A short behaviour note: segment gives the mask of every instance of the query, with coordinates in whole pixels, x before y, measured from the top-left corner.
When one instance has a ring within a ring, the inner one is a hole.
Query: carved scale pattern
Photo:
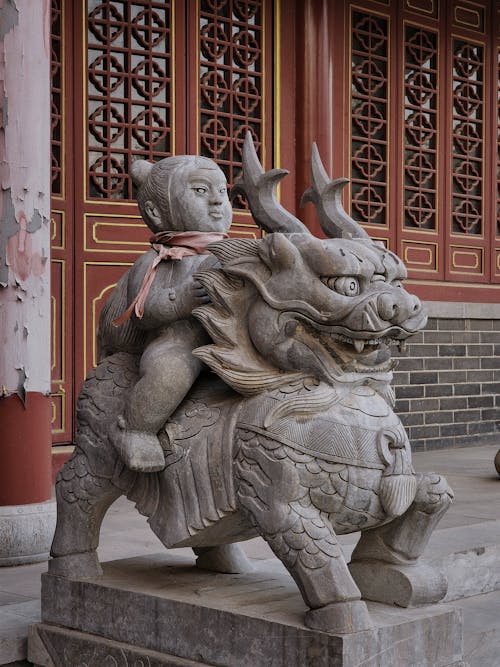
[[[468,43],[459,39],[453,39],[453,86],[452,151],[453,165],[452,169],[453,181],[452,232],[456,234],[480,235],[482,230],[483,154],[484,92],[484,75],[483,46]]]
[[[410,228],[436,230],[437,189],[436,191],[437,163],[437,38],[436,33],[410,26],[406,26],[405,42],[404,153],[404,226]]]
[[[51,13],[51,132],[51,190],[53,196],[62,196],[62,166],[63,144],[62,119],[62,88],[63,84],[62,77],[62,14],[60,0],[52,0]]]
[[[215,160],[224,171],[231,185],[240,172],[244,139],[248,129],[252,134],[258,153],[261,153],[263,125],[263,0],[201,0],[199,17],[200,119],[201,154]]]
[[[133,158],[160,159],[172,153],[171,124],[171,2],[108,0],[101,3],[89,3],[88,22],[88,153],[89,175],[88,192],[92,198],[121,199],[133,199],[132,184],[128,174]]]
[[[388,112],[388,93],[387,89],[388,71],[388,19],[363,12],[352,11],[352,139],[351,143],[352,161],[352,197],[353,213],[362,223],[377,224],[387,224],[387,208],[388,194],[387,190]]]

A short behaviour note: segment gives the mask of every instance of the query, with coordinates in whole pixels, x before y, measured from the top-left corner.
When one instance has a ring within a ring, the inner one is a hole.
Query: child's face
[[[180,192],[177,200],[180,207],[179,215],[185,231],[225,232],[230,228],[232,217],[232,210],[227,193],[227,184],[224,174],[215,164],[213,167],[198,166],[186,172],[183,181],[183,188]]]

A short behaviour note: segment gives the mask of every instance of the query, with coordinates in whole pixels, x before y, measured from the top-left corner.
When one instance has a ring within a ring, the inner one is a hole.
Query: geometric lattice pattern
[[[63,101],[62,92],[63,88],[62,65],[62,14],[60,4],[61,0],[52,0],[51,21],[51,132],[51,191],[54,196],[62,196],[62,166],[63,144],[62,119],[62,107]]]
[[[88,2],[88,40],[87,119],[88,163],[89,169],[87,191],[90,198],[119,199],[133,199],[131,179],[128,175],[133,158],[159,159],[172,153],[172,105],[171,2],[156,2],[149,0],[109,0],[100,3]]]
[[[436,33],[412,26],[406,26],[405,42],[404,107],[404,224],[406,228],[436,230],[437,188],[437,149],[438,105],[437,76],[438,58]]]
[[[497,148],[496,153],[496,172],[497,176],[496,185],[496,234],[499,239],[500,237],[500,102],[498,103],[497,110],[497,131],[496,144]],[[498,86],[497,91],[497,99],[500,101],[500,48],[497,51],[496,74],[496,78]],[[499,27],[499,38],[500,36],[500,26]],[[500,15],[498,19],[500,25],[500,17]]]
[[[387,225],[388,145],[388,22],[385,18],[364,12],[352,11],[352,48],[351,52],[352,72],[352,140],[351,146],[352,162],[351,172],[352,192],[352,209],[355,216],[361,223]]]
[[[484,109],[484,70],[483,47],[458,39],[453,39],[453,77],[452,154],[453,161],[452,174],[453,179],[452,230],[454,234],[482,235],[483,191],[483,158],[484,150],[483,143]]]
[[[201,0],[199,14],[200,139],[200,154],[215,160],[223,170],[230,184],[234,182],[241,168],[242,148],[247,131],[251,131],[258,153],[261,153],[263,130],[263,2],[259,0]]]

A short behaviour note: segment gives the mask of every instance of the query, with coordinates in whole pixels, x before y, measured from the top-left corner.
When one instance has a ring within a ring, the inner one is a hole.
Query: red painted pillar
[[[299,206],[302,193],[310,186],[310,156],[313,142],[317,143],[323,162],[328,173],[332,176],[333,160],[333,126],[334,122],[333,103],[333,55],[334,25],[333,9],[335,3],[331,0],[303,0],[297,3],[297,27],[296,126],[296,160],[297,206]],[[313,233],[324,236],[320,229],[312,204],[308,204],[302,211],[298,207],[299,216]]]
[[[50,247],[50,0],[0,0],[0,178],[0,342],[0,565],[10,565],[38,560],[47,555],[54,524],[55,510],[51,497],[51,459],[50,354],[51,350]]]
[[[47,396],[41,393],[27,392],[25,405],[16,394],[0,400],[1,443],[0,448],[0,505],[18,505],[43,502],[51,497],[51,461],[50,457],[51,445],[51,406]]]

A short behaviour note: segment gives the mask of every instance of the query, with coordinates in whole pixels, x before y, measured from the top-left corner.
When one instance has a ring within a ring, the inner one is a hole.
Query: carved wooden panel
[[[486,200],[488,163],[493,157],[491,142],[485,143],[485,137],[492,132],[491,121],[486,105],[486,87],[488,75],[487,47],[480,34],[484,32],[487,7],[478,3],[455,2],[453,6],[453,20],[462,26],[461,34],[457,31],[450,37],[451,63],[451,103],[449,129],[451,180],[448,255],[448,276],[454,276],[466,281],[474,280],[485,281],[489,276],[491,261],[490,238],[493,231],[490,224],[492,207]]]
[[[68,316],[68,309],[71,303],[69,299],[69,282],[67,272],[67,262],[63,259],[53,258],[51,262],[51,313],[52,317],[51,328],[51,371],[52,383],[51,392],[52,414],[52,429],[54,436],[64,439],[71,428],[71,386],[68,382],[68,370],[66,366],[66,347],[69,341],[64,326]]]
[[[495,121],[496,125],[496,130],[495,135],[496,139],[495,164],[495,181],[494,185],[495,199],[495,208],[494,215],[496,219],[495,236],[496,246],[493,261],[493,273],[500,281],[500,104],[498,104]],[[500,46],[496,50],[495,70],[497,85],[497,99],[500,100]],[[497,10],[496,20],[497,22],[497,40],[500,45],[500,6]]]
[[[409,11],[413,12],[420,15],[424,17],[428,17],[437,18],[439,11],[439,0],[404,0],[404,8]]]
[[[438,236],[440,229],[439,200],[439,124],[440,102],[439,53],[439,33],[422,26],[408,23],[405,27],[404,54],[404,95],[399,116],[403,121],[402,135],[403,153],[402,198],[402,240],[403,256],[412,276],[439,277],[441,269]]]
[[[459,39],[453,39],[453,79],[452,83],[453,95],[452,126],[453,182],[452,234],[482,235],[483,231],[483,208],[482,204],[483,184],[483,153],[484,111],[484,50],[482,46]]]
[[[190,135],[196,139],[192,151],[215,160],[224,172],[230,185],[235,181],[241,170],[242,150],[246,132],[251,132],[261,162],[270,169],[272,127],[271,122],[271,86],[273,70],[272,48],[272,2],[264,0],[199,0],[191,40],[197,40],[196,58],[192,64],[197,73],[196,90],[191,91],[196,103],[190,110]],[[250,217],[245,203],[239,196],[234,203],[235,212],[234,229],[250,229],[252,234],[260,235]]]
[[[389,98],[388,78],[389,74],[389,18],[352,9],[351,18],[352,47],[351,52],[351,154],[352,210],[353,214],[361,223],[388,226],[388,182]]]
[[[496,122],[496,188],[496,218],[497,222],[496,229],[496,234],[500,239],[500,103],[497,107]],[[500,99],[500,47],[497,51],[496,71],[497,73],[497,99]]]
[[[87,98],[88,179],[87,194],[90,198],[120,199],[133,199],[132,183],[128,175],[131,162],[134,157],[149,159],[164,157],[172,153],[173,120],[172,103],[172,7],[170,2],[114,0],[100,3],[89,2],[87,13],[87,54],[88,59]]]
[[[438,127],[438,37],[435,32],[408,25],[405,34],[405,60],[404,137],[404,225],[409,228],[423,230],[437,230],[437,171],[438,149],[437,139]]]
[[[51,23],[51,125],[52,129],[51,138],[51,167],[52,195],[57,196],[63,196],[63,185],[61,175],[63,164],[64,144],[63,146],[64,134],[62,125],[63,113],[62,109],[64,84],[63,77],[63,18],[61,6],[61,0],[52,0]]]
[[[484,34],[488,13],[488,4],[465,0],[456,0],[453,3],[452,21],[454,27],[461,28]]]
[[[213,159],[225,170],[228,180],[231,184],[241,165],[242,148],[246,132],[250,131],[259,150],[262,145],[264,81],[264,36],[263,32],[264,14],[263,2],[256,1],[224,0],[217,2],[210,0],[201,0],[199,10],[199,28],[200,122],[201,154]]]
[[[72,195],[72,181],[68,174],[68,166],[72,143],[67,131],[68,125],[67,117],[68,99],[71,93],[71,67],[64,56],[67,45],[67,26],[71,24],[71,7],[59,0],[52,0],[51,27],[51,120],[52,124],[51,151],[52,202],[51,221],[51,301],[52,315],[51,338],[51,394],[53,439],[56,444],[71,441],[73,425],[73,352],[71,344],[73,336],[73,299],[72,278],[73,272]]]

